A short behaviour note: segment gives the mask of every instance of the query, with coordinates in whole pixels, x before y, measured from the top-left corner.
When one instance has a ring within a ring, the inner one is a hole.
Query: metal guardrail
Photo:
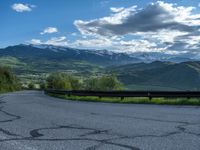
[[[124,99],[126,97],[148,97],[149,99],[156,98],[193,98],[200,98],[200,91],[95,91],[71,90],[72,91],[66,90],[55,90],[49,89],[44,91],[46,92],[44,93],[48,93],[65,95],[72,96],[70,95],[77,96],[96,96],[101,98],[102,97],[119,97],[122,99]]]

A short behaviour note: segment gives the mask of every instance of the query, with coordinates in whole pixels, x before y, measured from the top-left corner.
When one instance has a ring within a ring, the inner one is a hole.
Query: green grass
[[[130,85],[126,85],[127,90],[128,89],[135,90],[146,90],[144,91],[148,90],[152,90],[165,91],[176,91],[181,90],[181,89],[170,87],[159,86],[153,85],[148,85],[150,84],[146,85],[143,85],[134,84]]]
[[[4,64],[3,65],[8,67],[15,68],[25,67],[26,63],[21,62],[20,60],[14,57],[0,57],[0,64]]]
[[[65,99],[68,100],[79,101],[96,102],[114,103],[132,104],[149,104],[166,105],[199,105],[200,107],[200,99],[196,99],[178,98],[174,98],[176,99],[170,98],[172,99],[166,98],[154,98],[151,100],[148,99],[150,98],[124,98],[122,101],[121,98],[111,98],[105,97],[101,98],[93,96],[88,96],[84,97],[80,96],[69,96],[65,95],[51,94],[47,94],[54,97]]]

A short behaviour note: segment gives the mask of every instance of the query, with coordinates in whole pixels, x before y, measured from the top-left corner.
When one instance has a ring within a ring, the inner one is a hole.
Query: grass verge
[[[81,101],[94,102],[98,102],[115,103],[133,104],[149,104],[166,105],[191,105],[200,106],[200,99],[194,98],[189,99],[185,98],[154,98],[151,100],[148,99],[150,98],[124,98],[122,101],[121,98],[113,98],[105,97],[101,98],[93,96],[85,96],[87,97],[79,96],[71,96],[55,94],[49,94],[47,95],[51,96],[68,100]]]

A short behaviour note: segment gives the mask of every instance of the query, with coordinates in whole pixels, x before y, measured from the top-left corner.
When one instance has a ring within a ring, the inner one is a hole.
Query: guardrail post
[[[150,102],[152,99],[151,93],[149,93],[148,91],[148,95]]]

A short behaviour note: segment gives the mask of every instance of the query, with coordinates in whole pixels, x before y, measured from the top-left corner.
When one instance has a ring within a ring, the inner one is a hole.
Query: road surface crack
[[[0,128],[0,132],[1,132],[9,136],[20,136],[18,135],[10,132],[10,131]]]
[[[10,117],[9,119],[0,120],[0,123],[4,123],[13,122],[13,121],[21,119],[21,117],[10,113],[6,111],[3,110],[4,106],[1,106],[0,109],[0,113],[1,113],[7,117],[5,118]],[[1,132],[6,135],[11,136],[15,136],[13,137],[19,136],[21,135],[18,135],[2,128],[0,128],[0,132]],[[2,99],[5,97],[1,96],[0,99],[0,105],[6,104],[6,102]]]

